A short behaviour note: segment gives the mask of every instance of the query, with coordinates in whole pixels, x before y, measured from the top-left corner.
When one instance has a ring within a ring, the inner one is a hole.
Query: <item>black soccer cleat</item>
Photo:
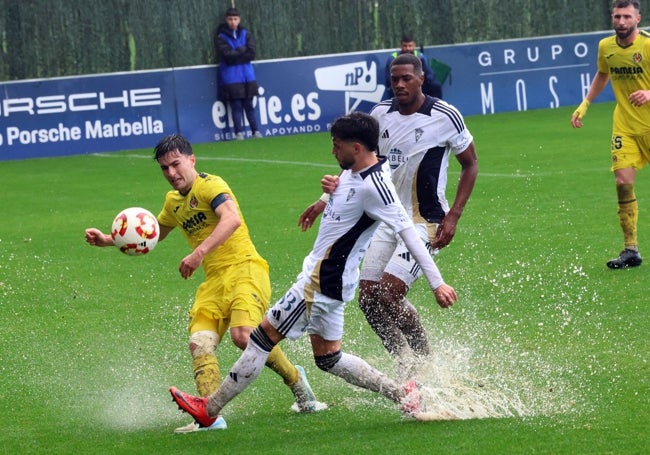
[[[620,269],[639,266],[642,264],[642,259],[638,251],[632,250],[627,248],[622,251],[618,257],[607,262],[607,266],[611,269]]]

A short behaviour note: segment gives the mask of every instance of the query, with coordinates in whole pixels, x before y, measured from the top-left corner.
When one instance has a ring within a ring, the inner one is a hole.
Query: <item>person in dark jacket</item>
[[[219,25],[217,29],[215,42],[217,55],[219,60],[218,79],[220,98],[229,104],[231,108],[236,140],[244,140],[243,123],[243,114],[245,114],[251,129],[252,137],[262,137],[258,127],[253,104],[253,98],[258,95],[258,87],[252,62],[255,58],[256,47],[253,35],[246,29],[240,25],[240,14],[236,8],[229,8],[225,15],[225,22]]]
[[[425,76],[425,80],[422,86],[422,92],[427,95],[442,99],[442,88],[441,84],[436,78],[436,74],[428,63],[425,55],[417,50],[415,40],[412,34],[408,33],[404,33],[401,39],[400,47],[400,51],[396,51],[392,53],[387,61],[385,68],[385,76],[386,98],[392,98],[394,94],[391,87],[391,83],[390,68],[393,60],[399,55],[406,53],[414,54],[422,61],[422,69]]]

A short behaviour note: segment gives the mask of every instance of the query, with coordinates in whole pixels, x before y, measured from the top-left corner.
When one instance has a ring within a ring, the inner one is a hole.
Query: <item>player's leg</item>
[[[369,365],[366,361],[360,357],[341,351],[341,340],[343,332],[344,306],[342,302],[330,303],[313,303],[311,308],[310,327],[310,339],[316,365],[324,371],[339,377],[351,384],[380,394],[401,405],[402,411],[408,414],[412,414],[422,410],[423,405],[417,384],[410,382],[402,386],[385,374]]]
[[[200,309],[205,302],[201,299],[201,292],[197,292],[197,297],[191,312],[190,327],[190,340],[189,347],[192,358],[192,365],[195,383],[199,396],[206,397],[216,391],[221,383],[221,375],[216,354],[216,349],[228,326],[219,322]],[[202,426],[195,421],[175,429],[175,434],[184,434],[202,430],[225,429],[227,425],[224,418],[220,417],[208,426]]]
[[[638,214],[638,204],[634,189],[634,175],[620,180],[633,183],[618,183],[619,179],[617,177],[616,192],[617,190],[618,210],[619,221],[623,234],[625,248],[637,250],[638,248],[637,234]],[[618,174],[624,171],[632,171],[630,172],[624,172],[627,174],[636,172],[632,169],[627,169],[616,173]]]
[[[231,268],[228,279],[237,284],[233,288],[233,301],[230,319],[230,334],[234,344],[243,350],[247,347],[250,335],[254,328],[262,321],[264,313],[268,308],[271,292],[268,265],[264,262],[250,261]],[[304,369],[291,363],[279,346],[275,346],[268,355],[266,366],[279,375],[291,390],[296,400],[296,405],[299,412],[312,412],[323,409],[327,406],[317,401],[306,377]]]
[[[636,170],[642,167],[646,164],[644,155],[634,139],[624,135],[614,135],[612,142],[612,154],[613,164],[612,169],[615,175],[619,223],[623,234],[624,244],[624,249],[619,256],[607,262],[608,267],[614,269],[632,267],[641,265],[642,260],[638,250],[637,230],[638,220],[638,205],[634,189],[635,185]]]
[[[427,336],[416,308],[405,298],[409,288],[403,280],[389,273],[383,273],[379,286],[380,290],[379,297],[379,301],[384,313],[390,320],[394,322],[408,345],[415,354],[421,356],[425,356],[430,354],[430,348]],[[404,353],[404,346],[395,344],[393,354],[398,356]]]
[[[192,358],[192,365],[196,387],[200,396],[207,396],[217,389],[221,381],[221,376],[219,368],[218,360],[215,353],[217,345],[219,344],[219,337],[215,330],[198,330],[190,335],[190,351]]]
[[[406,247],[403,241],[399,239],[381,277],[379,287],[379,303],[384,314],[395,324],[413,353],[417,356],[425,356],[430,354],[430,348],[426,332],[416,309],[406,298],[408,291],[418,277],[422,275],[421,269]],[[426,225],[417,224],[416,228],[423,242],[428,242],[429,232]],[[402,346],[396,345],[394,355],[403,356],[405,352]],[[434,225],[430,225],[432,230]]]
[[[190,337],[189,349],[191,354],[195,383],[200,396],[207,396],[217,389],[221,381],[221,375],[216,354],[216,349],[228,327],[228,321],[222,317],[218,307],[218,301],[224,294],[223,280],[211,279],[202,283],[197,290],[194,303],[189,313],[190,317],[189,327]]]
[[[398,327],[385,311],[380,301],[380,281],[386,266],[394,253],[397,242],[396,235],[383,223],[375,233],[364,258],[360,274],[359,291],[359,306],[370,326],[380,339],[385,348],[392,354],[398,354],[407,344]]]
[[[234,398],[249,386],[260,374],[266,363],[269,355],[277,342],[281,339],[275,336],[278,332],[267,324],[265,318],[261,324],[252,331],[247,347],[232,367],[229,373],[224,379],[220,387],[212,394],[208,398],[206,409],[209,416],[213,417],[217,416],[226,405]],[[276,341],[269,337],[268,332],[272,333],[273,337]]]
[[[303,294],[303,284],[296,284],[267,312],[259,326],[252,331],[246,348],[216,392],[209,397],[207,404],[207,411],[210,416],[216,416],[226,404],[245,389],[260,373],[267,361],[271,352],[281,340],[287,337],[295,339],[301,336],[309,321],[309,316]]]

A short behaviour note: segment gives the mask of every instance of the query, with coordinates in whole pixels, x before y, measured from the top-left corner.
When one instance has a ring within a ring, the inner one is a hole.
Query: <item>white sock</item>
[[[393,401],[398,402],[403,398],[404,392],[397,382],[372,367],[364,360],[356,356],[345,353],[341,353],[341,358],[328,372],[340,377],[349,383],[378,393],[388,398]]]
[[[270,353],[260,348],[255,342],[249,342],[246,348],[241,355],[219,387],[208,399],[207,408],[208,414],[213,417],[218,415],[228,402],[240,393],[257,378],[264,367]]]

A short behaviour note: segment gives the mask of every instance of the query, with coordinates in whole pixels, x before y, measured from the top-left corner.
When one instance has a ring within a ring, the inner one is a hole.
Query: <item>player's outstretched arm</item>
[[[87,243],[93,246],[103,247],[110,246],[114,245],[112,237],[95,228],[89,228],[85,230],[85,239]]]
[[[461,166],[461,171],[453,204],[439,225],[434,239],[431,239],[433,248],[441,249],[447,246],[453,239],[455,235],[458,222],[461,216],[473,190],[478,174],[478,159],[473,141],[464,151],[456,156],[458,161]]]

